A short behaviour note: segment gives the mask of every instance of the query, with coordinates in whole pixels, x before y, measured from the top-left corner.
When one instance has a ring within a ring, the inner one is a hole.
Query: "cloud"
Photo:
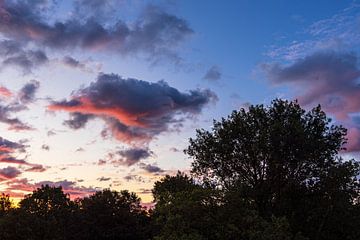
[[[68,67],[81,70],[82,71],[91,73],[95,71],[93,70],[100,71],[101,69],[103,64],[97,63],[91,60],[81,61],[74,58],[70,56],[65,56],[61,61],[62,64]]]
[[[165,171],[159,167],[155,165],[141,163],[140,166],[140,168],[144,170],[149,173],[161,173]]]
[[[131,181],[142,182],[140,183],[145,183],[145,179],[143,177],[133,174],[128,174],[130,175],[126,175],[124,178],[124,180],[128,181],[127,182]]]
[[[13,142],[4,138],[0,137],[0,154],[5,154],[12,153],[16,151],[24,152],[25,150],[25,146],[23,144],[15,142]]]
[[[100,159],[97,164],[100,165],[104,165],[108,163],[110,163],[116,166],[131,166],[141,161],[141,160],[149,158],[152,154],[152,153],[149,149],[137,148],[131,148],[124,150],[120,150],[108,153],[106,159]]]
[[[330,50],[343,51],[353,48],[359,47],[360,43],[360,32],[358,29],[360,14],[360,4],[353,2],[350,6],[342,10],[330,17],[315,22],[310,25],[301,32],[299,40],[292,40],[288,44],[284,44],[282,39],[282,46],[270,46],[266,55],[274,59],[280,60],[293,61],[297,60],[318,51],[326,51]]]
[[[14,167],[9,167],[11,166],[7,167],[2,169],[0,169],[0,182],[3,178],[3,180],[12,179],[18,177],[21,173],[22,172],[18,169]]]
[[[79,129],[85,127],[86,123],[91,119],[95,117],[94,116],[90,114],[84,114],[77,112],[73,112],[75,113],[70,113],[70,119],[64,121],[64,125],[65,125],[73,129]]]
[[[46,168],[42,166],[44,165],[30,163],[24,159],[20,159],[16,157],[12,156],[16,153],[26,153],[26,146],[20,142],[13,142],[4,138],[0,137],[0,163],[14,164],[19,165],[23,165],[28,167],[30,167],[24,171],[31,172],[41,172],[46,171]]]
[[[19,94],[19,99],[21,103],[26,104],[33,102],[35,99],[35,94],[38,89],[39,89],[40,85],[39,81],[33,80],[29,81],[31,82],[25,84],[20,90]]]
[[[84,148],[80,147],[76,149],[75,152],[84,152],[86,150]]]
[[[179,149],[175,147],[171,147],[169,150],[172,152],[177,153],[177,152],[181,152],[181,150],[179,150]]]
[[[2,40],[0,43],[0,49],[1,67],[18,67],[25,74],[31,73],[33,69],[42,65],[48,62],[48,58],[44,51],[36,50],[30,50],[26,49],[19,43],[15,41],[11,40]],[[1,10],[0,12],[0,20],[1,18]],[[1,2],[0,4],[0,10],[1,8]]]
[[[77,129],[83,127],[89,119],[96,117],[104,120],[108,129],[116,139],[129,143],[140,142],[148,142],[157,135],[163,132],[168,131],[170,127],[182,122],[187,118],[201,113],[202,109],[211,102],[215,102],[217,98],[216,94],[209,90],[192,90],[187,93],[183,93],[172,87],[163,81],[152,83],[135,79],[125,79],[115,74],[100,74],[97,80],[86,87],[80,89],[71,96],[70,100],[54,101],[47,109],[54,111],[66,111],[71,113],[71,119],[65,122],[68,126]]]
[[[6,87],[0,86],[0,97],[10,98],[12,96],[12,92],[8,89]]]
[[[130,54],[145,53],[151,58],[157,58],[160,56],[176,56],[174,49],[187,37],[193,33],[193,31],[185,20],[176,16],[167,13],[158,7],[149,5],[142,13],[132,24],[128,24],[121,20],[117,16],[117,21],[103,23],[102,16],[83,15],[81,10],[78,16],[75,10],[90,7],[91,9],[95,6],[106,6],[98,1],[78,1],[73,15],[66,20],[62,21],[54,20],[48,22],[49,16],[45,16],[49,11],[49,7],[45,0],[32,4],[32,1],[26,1],[0,1],[0,33],[4,36],[10,39],[23,42],[31,42],[41,47],[45,46],[49,48],[62,50],[77,48],[96,51],[105,50],[125,55]],[[102,8],[97,7],[98,12],[106,8]]]
[[[101,178],[96,179],[101,182],[106,181],[108,181],[112,179],[109,177],[99,177]]]
[[[340,121],[350,129],[348,134],[349,140],[348,151],[356,151],[360,150],[359,140],[354,139],[359,137],[359,126],[355,126],[355,124],[352,120],[352,115],[360,113],[360,103],[358,100],[360,97],[360,86],[359,84],[360,70],[358,66],[358,57],[355,53],[349,52],[344,52],[327,51],[323,52],[318,52],[296,61],[290,65],[272,64],[268,64],[262,65],[265,71],[269,80],[276,84],[287,84],[293,86],[297,92],[300,103],[306,106],[313,106],[320,103],[325,111],[335,116]]]
[[[107,161],[103,159],[99,159],[97,163],[97,165],[101,166],[106,164],[107,162]]]
[[[210,67],[205,74],[203,78],[203,79],[211,81],[217,81],[221,79],[222,75],[221,71],[219,67],[214,65],[215,66]]]
[[[14,179],[6,183],[7,185],[5,189],[6,193],[10,194],[13,198],[15,196],[19,197],[23,197],[24,193],[19,194],[19,191],[27,193],[30,193],[43,185],[46,185],[58,187],[61,186],[64,192],[70,195],[71,199],[81,198],[95,193],[99,189],[97,188],[80,186],[74,181],[63,180],[61,181],[42,181],[34,183],[29,182],[26,178],[23,179]]]
[[[56,132],[53,130],[48,130],[47,135],[48,137],[56,135]]]
[[[115,162],[129,166],[130,166],[138,162],[143,159],[149,158],[150,157],[152,153],[147,149],[131,148],[132,149],[122,150],[117,152],[117,154],[122,158],[119,160]]]
[[[9,125],[9,126],[8,130],[19,131],[29,130],[33,130],[33,128],[19,119],[15,117],[10,117],[10,115],[12,111],[11,106],[2,106],[0,101],[0,122]]]
[[[85,64],[80,62],[79,60],[74,59],[74,58],[69,56],[65,56],[63,59],[63,63],[68,66],[75,68],[81,68],[81,69],[85,68]]]
[[[360,97],[360,87],[358,83],[358,79],[360,75],[360,70],[357,65],[358,61],[357,55],[353,53],[348,53],[327,51],[325,52],[319,52],[299,60],[288,66],[283,66],[278,64],[266,65],[264,67],[268,77],[273,83],[282,84],[291,84],[298,87],[300,94],[298,97],[300,102],[306,105],[321,103],[323,107],[332,113],[338,118],[342,120],[348,119],[350,113],[357,113],[360,109],[360,102],[356,100]]]
[[[44,165],[38,164],[26,164],[32,166],[24,171],[29,172],[43,172],[47,170],[48,169],[43,166]]]
[[[36,100],[35,95],[40,86],[39,82],[35,80],[32,80],[27,83],[19,90],[17,94],[10,92],[7,88],[3,87],[0,88],[0,91],[7,96],[5,100],[0,98],[0,122],[9,125],[9,130],[19,131],[26,130],[33,130],[33,128],[16,117],[12,117],[12,114],[28,109],[28,105]],[[1,92],[0,94],[1,97]]]
[[[49,145],[45,144],[44,143],[41,147],[42,150],[49,151],[50,149]]]
[[[124,1],[120,0],[109,0],[105,1],[101,0],[75,0],[74,5],[74,12],[76,12],[76,16],[79,18],[92,18],[96,17],[98,21],[105,22],[112,19],[116,16],[116,10],[125,6],[122,6]]]

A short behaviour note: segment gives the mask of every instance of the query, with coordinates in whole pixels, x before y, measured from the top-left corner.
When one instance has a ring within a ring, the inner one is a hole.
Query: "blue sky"
[[[45,183],[64,186],[65,191],[76,197],[85,195],[102,188],[129,189],[139,193],[145,203],[151,200],[152,183],[164,175],[189,170],[191,162],[182,152],[197,128],[210,129],[213,120],[226,116],[232,111],[253,104],[268,104],[275,98],[297,99],[307,110],[320,103],[337,124],[342,124],[349,129],[348,156],[354,156],[360,149],[360,101],[358,54],[360,43],[360,3],[356,1],[162,1],[88,0],[60,1],[42,0],[2,0],[0,5],[0,190],[18,197]]]

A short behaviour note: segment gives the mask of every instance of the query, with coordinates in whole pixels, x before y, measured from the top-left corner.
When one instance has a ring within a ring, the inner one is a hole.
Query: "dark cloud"
[[[70,113],[70,119],[64,121],[64,125],[65,125],[71,128],[76,130],[77,129],[83,128],[90,119],[94,118],[94,116],[89,114],[84,114],[77,112],[73,112],[75,113]]]
[[[99,1],[77,1],[74,13],[71,18],[64,21],[53,21],[50,23],[45,15],[49,12],[49,6],[43,0],[33,4],[28,1],[0,1],[0,33],[6,37],[18,41],[35,43],[39,46],[45,46],[55,49],[68,49],[78,48],[89,49],[97,51],[102,50],[106,50],[123,54],[131,54],[144,53],[150,56],[150,58],[157,58],[161,56],[176,56],[174,49],[187,37],[193,33],[193,31],[185,20],[165,12],[160,8],[153,6],[148,6],[134,23],[129,25],[123,21],[118,19],[114,22],[104,24],[102,17],[110,15],[108,13],[101,16],[100,12],[106,12],[109,7]],[[85,12],[97,14],[81,14]],[[76,11],[82,8],[84,11]],[[86,8],[92,9],[87,12]]]
[[[17,67],[22,70],[23,74],[31,73],[32,69],[40,66],[48,62],[48,59],[44,51],[36,50],[28,50],[24,48],[21,44],[15,41],[9,40],[0,41],[0,52],[1,66],[4,67],[9,66],[13,67],[13,66]],[[1,11],[0,13],[0,20],[1,18]],[[0,5],[1,7],[1,2]]]
[[[95,71],[100,71],[101,67],[102,69],[102,64],[98,63],[95,62],[90,59],[85,61],[81,61],[74,58],[70,56],[65,56],[61,61],[62,64],[68,67],[81,70],[82,71],[91,73]]]
[[[144,163],[140,164],[140,168],[144,170],[149,173],[161,173],[165,171],[159,167],[155,165],[147,164],[142,164]]]
[[[171,147],[169,150],[173,152],[181,152],[181,150],[179,150],[179,149],[175,147]]]
[[[20,89],[19,94],[19,99],[21,103],[26,104],[33,102],[35,99],[35,95],[37,90],[39,89],[40,85],[39,81],[33,80],[32,80],[28,83],[27,83]]]
[[[96,179],[101,182],[106,181],[108,181],[112,179],[109,177],[99,177],[101,178]]]
[[[117,152],[117,154],[122,158],[116,162],[129,166],[133,165],[143,159],[149,158],[151,155],[151,151],[150,153],[149,149],[135,148],[129,148],[131,149],[122,150]]]
[[[74,59],[74,58],[69,56],[65,56],[63,59],[64,64],[70,66],[70,67],[79,68],[85,68],[85,64],[82,63],[78,60]]]
[[[108,162],[107,161],[103,159],[99,159],[97,163],[97,165],[102,166],[100,165],[104,165]]]
[[[19,131],[26,130],[32,130],[33,128],[16,117],[11,117],[11,115],[13,112],[17,112],[24,109],[24,106],[18,105],[14,105],[10,104],[2,105],[0,100],[0,122],[9,125],[9,130]]]
[[[27,105],[35,100],[35,94],[39,87],[40,86],[39,82],[35,80],[31,80],[31,81],[27,83],[21,88],[17,94],[10,92],[10,93],[4,102],[0,97],[0,122],[9,125],[9,130],[21,131],[24,130],[33,130],[33,128],[16,117],[13,117],[12,115],[21,111],[28,109]]]
[[[222,76],[221,69],[217,66],[213,66],[209,68],[205,74],[203,78],[203,79],[211,81],[216,81],[220,80]]]
[[[13,142],[4,138],[0,137],[0,163],[4,163],[22,165],[29,167],[29,168],[24,171],[33,172],[42,172],[46,170],[47,169],[42,166],[43,165],[30,163],[24,159],[20,159],[16,157],[14,157],[15,154],[18,155],[18,153],[26,153],[25,147],[26,149],[27,145],[26,147],[22,142],[22,141],[17,142]]]
[[[43,166],[44,165],[38,164],[29,164],[31,167],[25,170],[27,172],[43,172],[47,170],[48,169]]]
[[[0,182],[3,178],[3,180],[11,179],[15,178],[21,174],[21,171],[18,169],[14,167],[9,167],[11,166],[7,167],[2,169],[0,169]]]
[[[145,179],[142,177],[137,175],[131,174],[127,175],[124,177],[124,180],[128,181],[127,182],[131,181],[142,182],[140,183],[145,183]]]
[[[26,146],[21,143],[13,142],[9,140],[5,139],[1,137],[0,138],[0,154],[9,153],[11,153],[17,151],[24,152]]]
[[[296,61],[290,65],[270,64],[264,64],[263,67],[270,81],[276,84],[290,84],[297,91],[299,102],[307,106],[313,106],[320,103],[327,112],[336,116],[337,120],[343,123],[348,129],[349,144],[347,145],[348,151],[356,151],[360,150],[360,128],[355,125],[351,118],[352,114],[360,113],[360,86],[359,84],[360,70],[358,66],[358,57],[355,53],[349,52],[341,52],[328,51],[324,52],[319,52]]]
[[[25,165],[29,165],[29,163],[23,159],[18,159],[14,157],[2,154],[0,156],[0,163],[7,163],[14,164]]]
[[[41,147],[42,150],[49,151],[50,149],[49,145],[45,144],[44,143]]]
[[[74,93],[70,100],[65,100],[52,103],[49,107],[50,110],[57,111],[61,110],[70,112],[72,115],[70,120],[65,123],[76,129],[84,126],[89,119],[93,117],[99,117],[105,120],[108,128],[117,139],[128,143],[141,141],[148,142],[157,135],[165,131],[169,130],[169,126],[177,126],[187,118],[199,114],[206,105],[217,100],[217,96],[211,90],[192,90],[187,93],[183,93],[172,87],[163,81],[152,83],[135,79],[126,79],[114,74],[100,74],[96,82],[91,83],[89,87],[83,88]]]

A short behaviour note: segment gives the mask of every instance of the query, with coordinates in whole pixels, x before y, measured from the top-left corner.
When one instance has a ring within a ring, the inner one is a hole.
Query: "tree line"
[[[190,139],[185,153],[193,159],[190,176],[180,172],[174,176],[167,175],[155,183],[153,188],[154,208],[150,210],[143,208],[137,195],[128,191],[113,191],[106,189],[84,198],[73,200],[58,187],[44,186],[25,196],[16,208],[12,206],[9,196],[0,194],[0,239],[8,240],[77,239],[106,239],[202,240],[313,240],[360,239],[360,169],[359,162],[353,159],[344,159],[341,154],[346,148],[346,129],[341,126],[334,125],[319,105],[307,112],[297,102],[277,99],[268,106],[258,105],[250,106],[248,110],[242,109],[219,121],[215,121],[211,130],[198,129],[195,137]]]

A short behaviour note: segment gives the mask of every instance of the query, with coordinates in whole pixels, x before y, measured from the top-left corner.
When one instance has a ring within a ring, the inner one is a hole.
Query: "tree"
[[[0,199],[0,217],[2,216],[12,208],[12,203],[10,199],[10,196],[6,194],[2,193],[1,192]]]
[[[262,217],[269,219],[273,216],[284,216],[288,218],[293,231],[305,231],[315,239],[332,239],[324,233],[326,228],[338,234],[350,234],[342,231],[338,221],[331,215],[344,209],[347,215],[354,206],[354,201],[359,195],[359,164],[354,161],[343,161],[338,155],[346,142],[346,129],[341,126],[332,125],[330,120],[318,105],[310,111],[303,110],[296,101],[289,101],[277,99],[267,108],[262,105],[250,106],[248,112],[244,109],[234,112],[226,119],[215,121],[211,132],[203,129],[197,131],[196,138],[190,140],[190,144],[185,152],[194,159],[191,172],[205,184],[224,191],[235,189],[240,192],[241,197],[254,203],[256,209]],[[351,225],[349,220],[340,224]]]
[[[156,204],[152,216],[156,233],[156,240],[176,240],[189,239],[193,240],[212,239],[216,239],[215,235],[217,223],[216,218],[216,192],[211,189],[196,184],[194,180],[185,174],[179,172],[174,176],[166,176],[154,184],[153,192],[154,200]]]
[[[94,194],[79,201],[81,212],[80,226],[79,233],[80,237],[77,239],[102,239],[106,240],[115,239],[119,240],[122,239],[133,240],[149,239],[151,235],[150,220],[146,212],[140,203],[140,198],[135,193],[131,193],[125,190],[120,192],[105,189]]]
[[[290,240],[292,235],[289,230],[289,225],[285,218],[272,218],[269,222],[259,216],[255,210],[244,201],[233,201],[237,197],[233,194],[227,194],[224,196],[217,190],[198,184],[191,177],[179,172],[174,176],[166,176],[155,183],[153,193],[156,205],[152,215],[155,227],[157,230],[155,240],[180,240],[184,239],[203,240],[227,240],[232,239],[265,240]]]
[[[9,212],[4,220],[0,225],[0,239],[9,240],[15,239],[18,240],[24,239],[29,240],[53,239],[51,240],[73,239],[73,231],[71,230],[73,226],[73,215],[76,209],[76,205],[70,200],[69,196],[63,192],[61,187],[52,187],[45,185],[37,189],[31,194],[25,196],[19,203],[19,207]]]
[[[21,200],[19,204],[20,208],[28,213],[39,216],[47,216],[60,211],[64,209],[69,209],[74,203],[70,200],[70,196],[62,191],[62,187],[52,187],[48,185],[43,185],[31,194],[27,195]]]

